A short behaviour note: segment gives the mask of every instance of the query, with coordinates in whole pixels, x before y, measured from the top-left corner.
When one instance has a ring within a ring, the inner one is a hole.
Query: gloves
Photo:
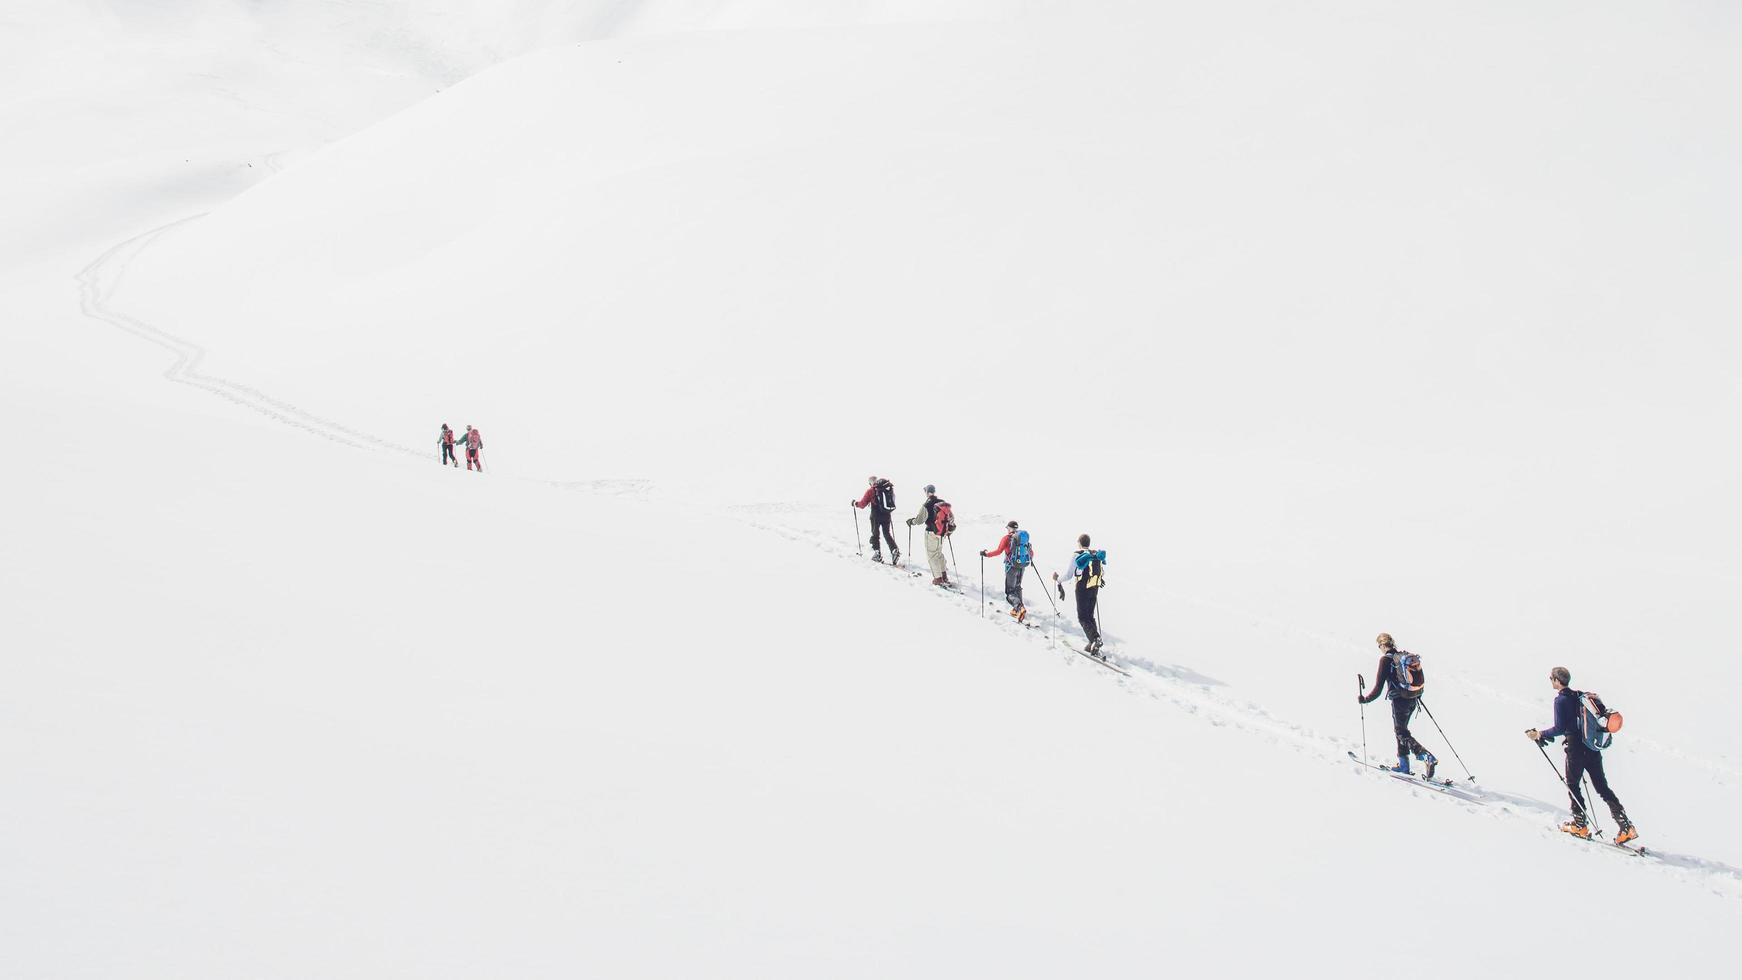
[[[906,525],[910,527],[915,525],[916,520],[911,518],[905,521]]]
[[[1065,600],[1066,598],[1065,592],[1061,583],[1055,583],[1059,600]]]
[[[983,558],[988,556],[986,550],[983,549],[979,551],[979,556]]]

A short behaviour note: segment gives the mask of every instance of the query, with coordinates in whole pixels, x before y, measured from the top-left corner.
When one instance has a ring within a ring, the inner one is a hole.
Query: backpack
[[[1392,653],[1393,667],[1393,682],[1396,687],[1413,694],[1419,694],[1425,687],[1421,657],[1404,650],[1397,650]]]
[[[877,483],[874,498],[875,509],[892,512],[895,507],[895,501],[893,485],[889,480],[885,479]]]
[[[1596,694],[1587,692],[1576,692],[1580,707],[1578,724],[1580,737],[1586,747],[1598,752],[1610,746],[1613,734],[1620,731],[1622,726],[1622,715],[1618,712],[1610,711]]]
[[[1013,564],[1020,566],[1027,566],[1032,561],[1032,553],[1029,541],[1029,531],[1018,531],[1012,541],[1010,551]]]
[[[1079,552],[1079,563],[1083,570],[1081,578],[1082,587],[1086,589],[1096,589],[1104,587],[1104,569],[1103,564],[1106,558],[1106,553],[1103,549]],[[1084,557],[1088,558],[1085,564],[1080,559]]]
[[[953,508],[948,502],[938,499],[934,511],[934,532],[942,536],[947,536],[957,528],[953,516]]]

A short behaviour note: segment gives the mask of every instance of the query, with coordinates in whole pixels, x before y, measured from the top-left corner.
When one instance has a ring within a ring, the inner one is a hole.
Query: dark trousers
[[[1394,698],[1391,702],[1398,757],[1402,759],[1413,753],[1426,753],[1426,749],[1409,732],[1409,723],[1417,705],[1417,698]]]
[[[1627,818],[1618,798],[1608,785],[1604,771],[1600,752],[1587,748],[1576,733],[1567,734],[1566,761],[1566,775],[1568,788],[1574,816],[1582,819],[1586,816],[1585,801],[1581,788],[1582,777],[1588,773],[1596,793],[1608,806],[1613,817],[1618,824],[1626,822]]]
[[[1013,563],[1006,565],[1004,591],[1005,597],[1013,609],[1020,608],[1024,605],[1022,593],[1022,582],[1026,566]]]
[[[1096,605],[1098,593],[1096,589],[1078,587],[1076,591],[1076,603],[1079,622],[1090,641],[1098,640],[1100,636],[1096,621]]]
[[[870,539],[871,548],[874,553],[880,553],[879,531],[882,539],[886,541],[892,554],[899,551],[891,531],[891,515],[888,511],[880,512],[873,510],[870,517],[872,528]]]
[[[442,453],[442,465],[458,465],[453,445],[445,443],[441,445]]]
[[[472,470],[475,466],[478,471],[482,472],[482,466],[479,451],[468,448],[466,452],[466,462],[468,471]]]

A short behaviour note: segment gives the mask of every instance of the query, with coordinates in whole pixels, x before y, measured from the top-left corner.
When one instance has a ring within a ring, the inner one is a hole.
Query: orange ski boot
[[[1561,824],[1560,831],[1588,840],[1591,838],[1591,830],[1585,823],[1576,820]]]
[[[1622,826],[1615,839],[1614,843],[1618,845],[1623,844],[1637,838],[1639,834],[1636,828],[1630,822]]]

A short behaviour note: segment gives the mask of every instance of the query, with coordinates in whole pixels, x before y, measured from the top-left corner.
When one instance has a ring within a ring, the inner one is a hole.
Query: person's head
[[[1552,688],[1557,691],[1564,689],[1570,685],[1570,672],[1566,667],[1558,666],[1552,669],[1550,673],[1550,679]]]
[[[467,432],[472,430],[472,426],[468,424],[466,427]]]
[[[929,496],[936,496],[936,489],[935,485],[928,484],[924,486],[923,491]]]
[[[878,482],[878,478],[876,475],[872,475],[868,477],[868,485],[874,485]]]
[[[1012,520],[1007,523],[1007,530],[1011,532],[1018,530],[1018,521]]]
[[[1388,652],[1395,650],[1395,644],[1391,635],[1387,633],[1380,633],[1376,638],[1376,643],[1381,650]]]
[[[1085,548],[1089,548],[1091,541],[1090,536],[1086,533],[1080,534],[1077,540],[1080,547]]]
[[[449,426],[445,423],[441,424],[441,428],[445,431],[449,430]]]

